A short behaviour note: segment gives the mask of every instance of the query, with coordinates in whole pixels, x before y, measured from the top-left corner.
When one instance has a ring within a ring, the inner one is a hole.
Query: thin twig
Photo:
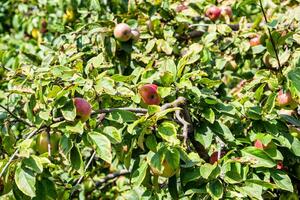
[[[5,110],[5,111],[9,113],[9,115],[10,115],[18,121],[23,123],[31,127],[34,127],[34,125],[17,116],[8,109],[1,105],[0,106],[1,108]]]
[[[6,164],[2,170],[0,174],[0,178],[1,178],[6,170],[17,155],[19,151],[19,147],[11,156],[9,160]],[[46,127],[42,126],[40,127],[34,131],[29,134],[25,139],[26,140],[30,138],[40,131],[44,128]]]
[[[131,172],[130,171],[125,169],[121,170],[121,171],[109,174],[95,183],[96,187],[98,187],[103,184],[110,180],[123,175],[129,174]]]
[[[278,49],[277,49],[271,33],[271,31],[269,27],[267,27],[268,32],[270,37],[270,40],[274,50],[276,57],[279,69],[281,70],[281,66],[278,54]],[[266,23],[268,23],[268,21],[263,7],[262,2],[263,1],[259,0],[261,9]]]
[[[92,162],[96,154],[96,151],[94,151],[87,164],[84,170],[85,173],[86,171]],[[81,180],[82,181],[84,177],[84,175],[82,175],[77,182],[75,186],[79,184],[80,184]]]

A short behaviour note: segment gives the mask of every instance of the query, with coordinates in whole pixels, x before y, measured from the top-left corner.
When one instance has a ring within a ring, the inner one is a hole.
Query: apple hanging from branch
[[[160,97],[158,93],[158,86],[154,84],[147,84],[140,87],[139,92],[140,95],[144,103],[148,105],[159,105],[161,101]]]
[[[114,37],[118,40],[122,42],[125,42],[129,40],[132,36],[132,31],[129,25],[125,23],[120,23],[119,25],[118,23],[114,29]]]
[[[91,106],[85,99],[81,98],[77,98],[79,97],[75,98],[74,99],[74,105],[76,109],[76,115],[80,117],[82,121],[86,121],[88,120],[90,116],[92,111]]]

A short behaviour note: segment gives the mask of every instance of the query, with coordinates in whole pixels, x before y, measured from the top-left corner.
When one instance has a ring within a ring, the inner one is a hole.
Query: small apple
[[[132,31],[131,29],[132,38],[134,42],[137,42],[138,41],[140,37],[140,33],[137,29],[133,29]]]
[[[126,42],[127,41],[132,37],[132,34],[131,29],[129,25],[125,23],[119,23],[121,24],[117,24],[114,30],[114,37],[118,40],[122,42]]]
[[[284,168],[283,162],[282,161],[278,161],[277,164],[276,169],[281,170]]]
[[[283,107],[288,105],[292,103],[293,100],[290,92],[288,91],[284,92],[282,88],[278,93],[276,101],[276,103],[279,107]]]
[[[267,148],[267,145],[264,145],[260,140],[256,140],[254,144],[255,147],[259,149],[262,149],[263,150]]]
[[[147,84],[140,87],[139,92],[140,95],[145,104],[150,105],[159,105],[161,100],[157,90],[158,88],[158,86],[154,84]]]
[[[232,10],[230,6],[223,6],[219,9],[221,9],[221,15],[225,17],[225,16],[232,17]]]
[[[260,45],[260,38],[258,35],[250,39],[250,43],[249,41],[251,47],[253,47],[259,45]]]
[[[90,116],[92,111],[91,106],[85,99],[81,98],[77,98],[79,97],[73,99],[75,100],[73,100],[76,110],[76,115],[80,117],[81,117],[82,122],[83,121],[87,121],[88,120]]]
[[[218,152],[217,151],[213,153],[212,153],[210,157],[210,161],[209,159],[210,164],[213,164],[218,161]],[[228,152],[225,151],[221,151],[220,158],[221,158]]]
[[[161,172],[158,171],[150,165],[151,170],[154,175],[160,176],[168,178],[171,177],[176,174],[179,169],[173,169],[172,167],[166,159],[165,159],[162,164],[163,168],[163,171]]]
[[[36,150],[41,154],[48,152],[48,134],[45,132],[43,132],[39,134],[36,141]],[[58,152],[60,136],[60,134],[56,133],[50,135],[50,140],[51,154],[54,154]]]
[[[37,39],[40,35],[40,31],[38,29],[34,28],[33,28],[31,32],[32,37],[35,39]]]
[[[206,10],[205,15],[209,18],[214,21],[215,20],[216,20],[220,17],[221,11],[221,9],[216,6],[212,6],[210,7]]]

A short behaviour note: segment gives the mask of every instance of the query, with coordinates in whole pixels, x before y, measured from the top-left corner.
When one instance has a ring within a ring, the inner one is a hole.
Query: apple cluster
[[[228,17],[231,18],[232,16],[232,10],[230,6],[224,6],[218,7],[214,5],[212,6],[211,6],[207,9],[205,13],[206,17],[207,17],[211,20],[214,21],[218,19],[222,16],[224,17]]]
[[[135,42],[139,40],[140,34],[140,32],[136,29],[131,29],[131,28],[128,24],[124,23],[119,23],[121,24],[117,24],[114,29],[114,36],[117,40],[121,42],[125,42],[131,39]]]

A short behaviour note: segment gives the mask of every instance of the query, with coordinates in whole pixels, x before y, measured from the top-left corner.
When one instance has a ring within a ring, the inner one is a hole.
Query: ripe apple
[[[253,47],[259,45],[260,45],[260,38],[258,35],[250,39],[250,46]]]
[[[140,95],[144,103],[148,105],[159,105],[161,100],[157,90],[158,86],[154,84],[147,84],[140,87],[139,92]]]
[[[278,161],[277,164],[276,169],[281,170],[284,168],[283,162],[282,161]]]
[[[214,21],[215,20],[216,20],[220,17],[221,11],[221,9],[216,6],[212,6],[210,7],[206,10],[205,15],[209,18]]]
[[[254,144],[255,147],[259,149],[262,149],[263,150],[267,148],[267,145],[264,145],[260,140],[256,140]]]
[[[41,154],[48,152],[48,134],[45,132],[43,132],[39,134],[36,141],[36,150]],[[56,133],[54,133],[50,135],[50,140],[51,154],[54,154],[58,152],[60,136],[60,134]]]
[[[92,111],[91,106],[85,99],[81,98],[77,98],[79,97],[76,98],[75,97],[73,101],[76,109],[76,115],[80,117],[82,121],[86,121],[88,120],[90,116]]]
[[[127,41],[132,37],[132,34],[131,29],[129,25],[125,23],[119,23],[121,24],[117,24],[114,30],[114,37],[118,40],[122,42],[126,42]]]
[[[132,31],[131,29],[132,38],[134,42],[137,42],[138,41],[140,37],[140,33],[137,29],[133,29]]]
[[[218,152],[217,151],[213,153],[212,153],[210,157],[210,162],[209,160],[210,164],[213,164],[218,161]],[[221,151],[220,158],[221,158],[228,152],[225,151]]]
[[[292,98],[291,93],[288,91],[284,92],[282,88],[278,93],[277,97],[276,102],[279,107],[283,107],[288,105],[293,102]]]
[[[221,15],[225,17],[225,16],[232,17],[232,10],[230,6],[222,6],[221,9]]]

